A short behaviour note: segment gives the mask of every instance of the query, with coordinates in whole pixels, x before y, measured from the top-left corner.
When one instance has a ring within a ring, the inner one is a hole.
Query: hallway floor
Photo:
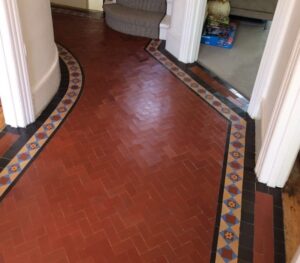
[[[204,81],[201,85],[187,73],[183,65],[179,64],[164,51],[160,42],[120,34],[107,28],[102,20],[59,13],[53,13],[56,41],[71,52],[60,48],[62,71],[69,71],[69,77],[64,77],[62,82],[70,82],[66,94],[71,98],[62,100],[50,115],[37,122],[36,128],[27,130],[26,144],[0,172],[0,192],[2,199],[0,206],[0,262],[131,262],[183,262],[266,262],[270,255],[280,263],[283,256],[276,246],[277,232],[283,232],[281,218],[277,217],[281,202],[280,191],[269,189],[256,183],[253,168],[254,157],[253,124],[244,111]],[[80,63],[84,76],[84,85],[80,99],[77,89],[81,80],[80,71],[72,58],[72,53]],[[272,233],[262,239],[262,233]],[[262,201],[258,207],[254,200]],[[55,124],[65,118],[64,123]],[[17,158],[19,163],[11,165]],[[268,206],[270,213],[264,213]],[[66,110],[72,112],[68,116]],[[51,123],[45,124],[51,118]]]

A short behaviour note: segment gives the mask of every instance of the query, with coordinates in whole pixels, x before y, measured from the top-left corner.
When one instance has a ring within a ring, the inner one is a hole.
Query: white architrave
[[[186,63],[191,63],[195,62],[198,58],[199,51],[200,47],[200,43],[203,26],[205,18],[206,8],[207,1],[199,0],[186,0],[186,9],[182,35],[180,52],[179,56],[179,60]]]
[[[263,101],[265,97],[268,92],[272,87],[272,80],[274,77],[277,63],[280,63],[279,59],[284,44],[287,39],[286,33],[288,28],[290,24],[290,19],[295,7],[295,3],[299,0],[290,0],[288,4],[285,0],[279,0],[277,6],[276,10],[270,31],[263,56],[260,65],[259,69],[254,86],[248,110],[249,115],[254,119],[259,119],[261,116],[261,109]]]
[[[198,59],[198,55],[200,46],[201,35],[205,18],[207,0],[174,0],[171,21],[171,26],[168,32],[166,42],[166,49],[180,61],[184,63],[193,63]]]
[[[26,60],[26,51],[23,39],[17,3],[17,0],[0,0],[0,63],[1,85],[0,93],[4,114],[6,124],[7,124],[13,127],[25,127],[29,124],[35,121],[30,84]]]
[[[259,181],[266,184],[271,187],[283,187],[288,179],[296,158],[299,151],[300,145],[300,84],[300,31],[299,29],[297,40],[294,47],[283,82],[280,91],[272,117],[257,162],[256,171]]]

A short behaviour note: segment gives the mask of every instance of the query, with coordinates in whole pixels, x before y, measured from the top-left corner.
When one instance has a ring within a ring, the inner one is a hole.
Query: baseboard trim
[[[96,13],[102,14],[103,12],[104,11],[95,10],[84,8],[74,7],[66,5],[57,4],[51,3],[51,7],[56,8],[64,9],[73,11],[82,12],[89,14],[98,14]]]
[[[35,114],[36,119],[47,106],[54,96],[58,90],[61,77],[60,75],[59,60],[59,54],[57,49],[55,46],[55,51],[53,61],[50,66],[48,70],[40,80],[33,88],[32,86],[32,94],[35,113]]]

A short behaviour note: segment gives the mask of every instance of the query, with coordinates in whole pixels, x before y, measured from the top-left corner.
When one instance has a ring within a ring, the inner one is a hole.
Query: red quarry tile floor
[[[254,263],[259,263],[274,262],[274,230],[273,219],[274,221],[273,214],[273,196],[260,192],[256,192],[255,200],[256,198],[255,207],[255,220],[254,225],[255,223],[254,238]]]
[[[14,144],[17,140],[19,137],[19,135],[8,132],[7,132],[2,136],[0,138],[0,156],[2,156],[8,151],[10,147],[14,145]]]
[[[85,84],[82,96],[72,113],[49,143],[2,202],[0,206],[0,262],[185,262],[209,262],[215,225],[217,207],[228,122],[198,97],[186,88],[186,86],[143,50],[149,40],[125,36],[107,29],[101,21],[64,15],[54,15],[54,25],[57,42],[67,47],[81,62],[85,76]]]

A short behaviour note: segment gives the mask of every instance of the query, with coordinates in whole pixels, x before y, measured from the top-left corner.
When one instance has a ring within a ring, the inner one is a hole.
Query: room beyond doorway
[[[250,99],[257,74],[268,36],[269,32],[269,27],[266,28],[266,22],[259,20],[254,20],[233,18],[230,20],[238,24],[237,31],[233,48],[231,49],[227,49],[213,46],[201,45],[199,54],[198,63],[202,65],[214,73],[223,80],[229,84],[245,97]]]

